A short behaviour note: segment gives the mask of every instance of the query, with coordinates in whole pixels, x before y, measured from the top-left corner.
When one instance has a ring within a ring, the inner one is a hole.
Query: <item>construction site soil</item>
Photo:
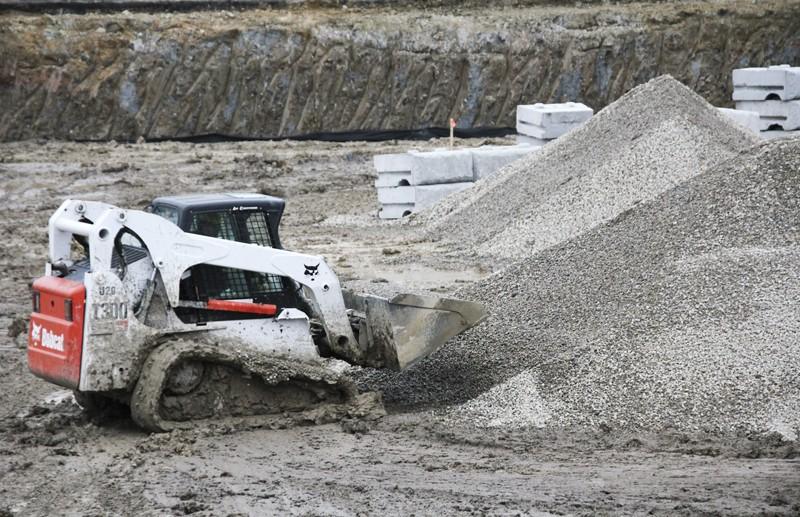
[[[0,515],[103,514],[292,515],[451,514],[498,515],[599,514],[677,514],[796,515],[800,510],[800,465],[797,442],[797,309],[797,258],[798,140],[789,140],[751,149],[712,170],[635,206],[575,238],[536,253],[509,268],[478,253],[455,253],[448,243],[422,236],[417,225],[377,221],[372,155],[441,146],[444,142],[325,143],[289,142],[90,144],[29,141],[0,145],[0,230],[5,240],[0,255],[0,327],[9,330],[0,337]],[[46,256],[48,216],[66,198],[95,199],[138,209],[158,195],[197,191],[262,191],[288,199],[281,235],[286,248],[324,255],[348,287],[375,292],[402,290],[449,293],[486,302],[492,318],[397,379],[364,377],[386,391],[388,415],[378,420],[345,419],[338,423],[307,426],[288,417],[245,424],[227,422],[148,436],[124,412],[91,417],[81,412],[69,394],[27,372],[25,353],[30,280],[42,272]],[[489,142],[460,140],[458,146]]]

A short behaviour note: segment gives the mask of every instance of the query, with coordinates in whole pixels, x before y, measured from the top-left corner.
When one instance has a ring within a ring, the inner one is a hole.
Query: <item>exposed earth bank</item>
[[[582,101],[598,111],[632,87],[667,72],[716,105],[729,105],[732,68],[800,61],[800,1],[731,1],[709,3],[691,1],[625,5],[486,7],[442,5],[431,9],[379,7],[266,9],[235,11],[156,12],[116,12],[89,14],[0,13],[0,140],[35,138],[131,140],[217,134],[244,137],[270,137],[357,130],[406,129],[445,125],[450,117],[456,118],[460,127],[513,126],[516,105],[535,102]]]

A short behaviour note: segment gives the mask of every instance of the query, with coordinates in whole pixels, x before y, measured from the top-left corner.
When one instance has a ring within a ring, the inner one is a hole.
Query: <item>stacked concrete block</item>
[[[412,185],[428,185],[467,182],[473,181],[472,154],[469,149],[459,149],[457,150],[438,150],[427,152],[410,152],[411,158],[411,167]]]
[[[433,205],[441,199],[451,194],[465,189],[471,187],[474,183],[470,181],[468,182],[463,182],[442,184],[438,184],[415,186],[415,203],[414,210],[418,211]]]
[[[375,183],[378,193],[378,198],[381,205],[379,216],[384,219],[395,219],[408,215],[414,211],[414,187],[412,187],[411,160],[411,153],[379,155],[374,156],[373,161],[378,177]]]
[[[518,134],[528,139],[530,143],[546,142],[559,137],[584,123],[592,117],[594,110],[581,103],[565,103],[522,105],[517,105],[517,120],[516,129]]]
[[[800,67],[794,67],[785,64],[768,67],[734,69],[733,74],[733,101],[756,101],[775,100],[786,101],[794,99],[800,99]]]
[[[513,146],[485,146],[478,148],[472,149],[472,164],[474,177],[475,181],[482,179],[489,176],[505,166],[537,150],[541,146],[521,145]]]
[[[787,131],[800,129],[800,67],[792,67],[788,65],[780,65],[761,68],[751,68],[737,69],[733,71],[733,99],[736,103],[736,110],[757,112],[759,118],[758,130],[764,131],[777,129]]]
[[[531,146],[540,147],[546,144],[552,140],[546,139],[541,139],[518,133],[516,137],[517,144],[522,145],[527,145]]]
[[[761,125],[759,113],[752,111],[739,110],[726,108],[717,108],[721,113],[740,125],[756,133],[761,130]]]
[[[765,131],[773,129],[777,129],[787,131],[800,129],[800,100],[782,101],[771,100],[767,101],[741,101],[736,103],[737,110],[753,111],[758,113],[759,117],[759,127],[760,131]]]
[[[384,219],[399,218],[428,207],[447,195],[469,187],[476,181],[487,177],[506,165],[536,150],[550,141],[585,123],[593,114],[593,110],[582,103],[570,103],[522,105],[517,107],[517,146],[489,146],[465,149],[439,149],[427,152],[411,151],[400,154],[377,155],[373,158],[378,177],[375,183],[381,208],[378,216]]]
[[[400,154],[395,154],[377,155],[373,157],[374,166],[379,175],[377,187],[401,186],[406,186],[411,184],[411,157],[409,153],[402,153]]]
[[[414,186],[395,186],[391,187],[378,187],[378,199],[381,204],[386,205],[391,205],[395,204],[400,205],[413,205],[414,201],[415,201]]]
[[[391,171],[380,173],[375,183],[378,193],[378,199],[382,206],[381,217],[390,219],[399,218],[408,215],[414,211],[414,188],[411,184],[411,176],[410,171]]]
[[[411,186],[383,187],[378,187],[378,200],[381,205],[380,217],[384,219],[393,219],[402,217],[432,205],[442,198],[452,193],[468,188],[474,184],[470,182],[465,182]]]
[[[379,217],[382,219],[399,219],[408,216],[414,212],[414,206],[413,203],[409,205],[394,204],[382,205],[378,213]]]
[[[439,149],[427,152],[411,151],[402,154],[380,155],[374,157],[374,164],[379,176],[375,182],[381,207],[379,217],[383,219],[393,219],[400,218],[433,205],[444,197],[472,186],[477,180],[488,176],[509,163],[537,150],[538,146],[524,145],[514,146],[489,146],[477,148],[457,149]]]

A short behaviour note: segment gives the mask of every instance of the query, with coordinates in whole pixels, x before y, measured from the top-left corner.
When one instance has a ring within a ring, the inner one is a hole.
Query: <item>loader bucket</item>
[[[437,350],[451,338],[476,325],[486,317],[485,309],[478,303],[438,297],[401,294],[389,299],[371,295],[357,295],[345,290],[343,293],[346,307],[350,310],[351,317],[358,321],[357,330],[359,345],[365,352],[367,366],[400,370],[404,369]]]

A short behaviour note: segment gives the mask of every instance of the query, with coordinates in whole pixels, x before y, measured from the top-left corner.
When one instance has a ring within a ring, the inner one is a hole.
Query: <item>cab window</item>
[[[198,264],[188,269],[181,284],[181,299],[202,301],[210,299],[235,300],[246,300],[261,303],[271,303],[283,307],[298,307],[299,303],[295,294],[296,286],[290,279],[277,275],[203,264]],[[206,236],[268,247],[272,247],[273,243],[268,223],[268,214],[262,210],[225,210],[191,212],[188,232]],[[199,322],[211,320],[241,319],[261,316],[255,315],[250,316],[240,313],[223,313],[199,309],[186,309],[177,311],[182,320]]]
[[[274,247],[269,231],[267,214],[260,210],[251,210],[249,211],[231,211],[199,212],[193,214],[189,232],[207,236],[253,244],[268,247]]]
[[[179,215],[177,209],[166,205],[157,205],[152,208],[152,212],[156,215],[160,216],[174,224],[178,226],[178,221]]]

